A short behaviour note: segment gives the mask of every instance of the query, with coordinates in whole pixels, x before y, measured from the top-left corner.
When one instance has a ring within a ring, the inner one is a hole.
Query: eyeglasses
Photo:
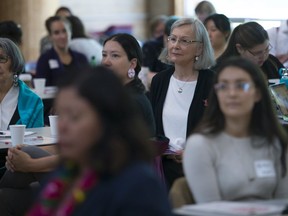
[[[245,93],[249,91],[252,88],[253,84],[249,82],[244,82],[240,81],[242,82],[229,83],[223,82],[216,83],[214,86],[214,90],[215,88],[216,92],[228,92],[231,88],[232,85],[233,87],[233,88],[239,92]]]
[[[269,44],[267,48],[263,51],[255,52],[253,52],[248,49],[246,49],[249,53],[255,57],[259,58],[264,56],[268,55],[271,49],[273,48],[271,44]]]
[[[8,62],[9,56],[7,55],[0,55],[0,63],[7,63]]]
[[[200,41],[195,40],[191,40],[184,38],[178,38],[174,36],[170,36],[169,35],[168,40],[171,44],[176,44],[177,42],[178,41],[181,47],[182,46],[188,46],[193,43],[203,43]]]

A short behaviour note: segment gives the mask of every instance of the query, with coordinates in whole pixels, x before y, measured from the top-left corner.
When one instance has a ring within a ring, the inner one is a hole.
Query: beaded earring
[[[131,67],[128,71],[128,77],[132,79],[133,78],[135,77],[135,70],[132,68]]]
[[[13,84],[16,88],[18,86],[18,82],[19,78],[17,74],[14,74],[13,77]]]

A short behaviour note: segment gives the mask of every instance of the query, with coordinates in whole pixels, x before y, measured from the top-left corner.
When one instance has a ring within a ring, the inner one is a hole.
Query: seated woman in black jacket
[[[132,36],[128,34],[124,33],[113,35],[106,40],[103,45],[102,60],[102,64],[107,67],[113,70],[121,80],[124,86],[132,93],[134,100],[138,106],[138,108],[141,112],[144,119],[150,129],[151,136],[155,136],[155,125],[154,118],[151,105],[148,99],[145,94],[145,87],[141,80],[137,77],[141,69],[142,61],[142,51],[140,46],[137,40]]]

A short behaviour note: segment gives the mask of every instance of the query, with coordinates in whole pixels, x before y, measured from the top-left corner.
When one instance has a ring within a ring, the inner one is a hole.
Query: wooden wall
[[[39,44],[40,40],[46,33],[44,22],[49,16],[54,15],[56,9],[60,6],[66,6],[70,8],[74,14],[80,17],[84,23],[88,32],[103,31],[111,25],[131,25],[133,28],[133,34],[138,40],[143,41],[147,39],[147,23],[153,16],[161,14],[173,15],[175,7],[175,2],[180,0],[126,0],[122,1],[114,0],[107,0],[103,1],[93,0],[13,0],[0,0],[0,21],[7,20],[14,20],[22,26],[23,32],[23,43],[22,50],[26,60],[37,60],[39,56]]]
[[[81,18],[85,24],[88,31],[101,31],[105,30],[108,26],[113,25],[133,25],[133,34],[137,39],[142,41],[147,39],[147,22],[155,15],[164,14],[169,15],[173,15],[173,10],[174,0],[123,0],[125,1],[111,0],[100,1],[92,0],[60,0],[60,4],[68,7],[72,9],[73,13]]]
[[[7,20],[13,20],[19,24],[20,24],[23,32],[23,43],[21,48],[23,52],[24,56],[27,61],[37,59],[39,55],[39,42],[40,38],[46,34],[44,23],[47,17],[53,15],[56,9],[59,5],[59,0],[0,0],[0,21]]]

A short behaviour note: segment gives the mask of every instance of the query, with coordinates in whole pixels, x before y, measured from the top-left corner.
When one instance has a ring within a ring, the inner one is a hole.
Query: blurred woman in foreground
[[[27,215],[94,215],[143,215],[147,216],[170,215],[170,209],[164,191],[149,165],[152,154],[148,140],[148,134],[134,105],[118,78],[109,70],[102,67],[96,67],[92,73],[81,72],[81,76],[71,77],[61,85],[56,100],[55,107],[59,116],[59,149],[62,160],[62,165],[52,176],[42,191],[35,204]]]

